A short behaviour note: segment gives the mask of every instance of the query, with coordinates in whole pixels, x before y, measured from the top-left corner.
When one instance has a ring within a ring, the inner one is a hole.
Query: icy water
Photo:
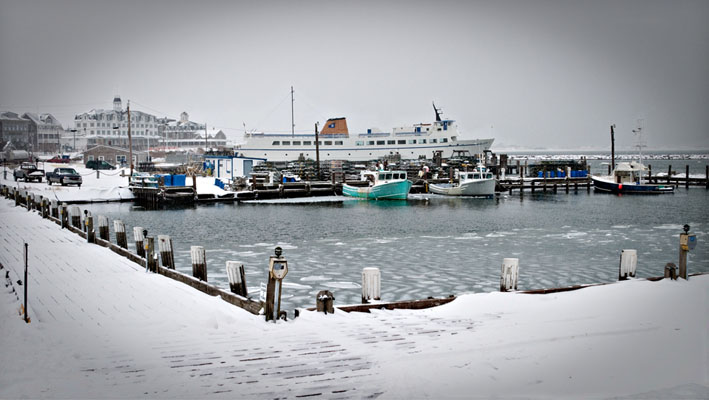
[[[365,267],[378,267],[381,271],[382,300],[389,301],[445,296],[470,292],[498,291],[502,258],[515,257],[520,259],[519,290],[616,281],[618,272],[619,256],[622,249],[636,249],[638,253],[638,277],[661,276],[666,262],[678,262],[678,233],[686,222],[698,238],[698,246],[689,256],[689,272],[709,272],[708,214],[709,192],[702,188],[678,189],[675,194],[654,196],[617,196],[585,191],[551,194],[502,195],[492,199],[455,199],[430,195],[413,195],[408,201],[368,201],[348,200],[338,204],[210,204],[188,208],[148,211],[126,203],[88,206],[94,214],[103,214],[126,223],[130,247],[133,251],[132,226],[142,226],[149,230],[149,235],[169,234],[173,239],[177,269],[191,275],[190,245],[200,245],[206,248],[209,281],[229,289],[224,268],[226,260],[238,260],[245,264],[249,294],[258,298],[259,284],[267,280],[267,261],[275,246],[281,246],[289,262],[289,272],[284,282],[283,309],[314,306],[316,292],[325,289],[333,291],[337,304],[359,303],[361,298],[361,270]]]

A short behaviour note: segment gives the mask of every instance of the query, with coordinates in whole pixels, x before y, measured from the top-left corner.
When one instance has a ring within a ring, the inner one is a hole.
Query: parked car
[[[48,185],[52,186],[52,183],[59,183],[63,186],[75,184],[80,187],[82,183],[82,177],[75,169],[71,168],[63,167],[55,168],[53,172],[49,172],[46,174],[47,180]]]
[[[101,170],[116,169],[116,167],[107,162],[103,160],[90,160],[85,163],[86,168],[95,169]]]
[[[42,178],[43,178],[45,174],[43,169],[39,169],[36,164],[29,162],[23,162],[20,166],[20,168],[14,170],[13,174],[15,182],[22,178],[25,182],[32,181],[42,182]]]
[[[71,160],[67,157],[68,158],[64,158],[61,156],[56,156],[52,158],[46,161],[46,162],[53,163],[69,163],[70,161]]]

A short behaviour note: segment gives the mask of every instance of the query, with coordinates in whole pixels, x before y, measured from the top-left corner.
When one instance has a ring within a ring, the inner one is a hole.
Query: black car
[[[116,169],[116,167],[107,162],[103,160],[90,160],[85,164],[86,168],[92,169],[105,170],[109,170]]]

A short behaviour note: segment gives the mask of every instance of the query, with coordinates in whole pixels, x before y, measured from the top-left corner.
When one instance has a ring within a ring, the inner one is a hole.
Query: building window
[[[286,146],[290,145],[290,141],[284,141],[283,140],[282,145]]]
[[[385,141],[383,140],[379,141],[377,141],[377,145],[384,145],[385,143]]]
[[[434,139],[431,139],[431,143],[437,143],[437,139],[436,138],[432,138]]]
[[[388,145],[392,145],[396,143],[396,141],[394,140],[388,140],[387,143]]]
[[[403,145],[404,144],[406,144],[406,140],[399,140],[398,139],[397,144]]]
[[[441,141],[443,143],[447,143],[448,141],[448,139],[446,138],[442,138]]]
[[[367,144],[369,145],[373,145],[376,143],[373,141],[368,141]]]
[[[343,145],[343,141],[335,141],[335,145]]]
[[[408,142],[408,144],[416,144],[416,139],[409,139]]]
[[[280,141],[273,141],[272,144],[273,145],[275,146],[280,145]]]
[[[364,145],[364,141],[356,141],[355,145],[358,146],[362,146]]]
[[[301,144],[301,142],[299,141],[293,141],[293,145],[296,146],[300,146]]]
[[[303,141],[303,145],[305,146],[309,146],[313,144],[312,143],[311,141]]]
[[[332,145],[332,141],[325,141],[324,144],[327,145]]]

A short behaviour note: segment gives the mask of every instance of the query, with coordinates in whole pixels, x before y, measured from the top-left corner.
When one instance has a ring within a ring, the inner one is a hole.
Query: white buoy
[[[365,304],[372,300],[380,300],[381,285],[380,284],[381,280],[381,276],[379,268],[373,267],[368,267],[362,269],[362,303]]]

